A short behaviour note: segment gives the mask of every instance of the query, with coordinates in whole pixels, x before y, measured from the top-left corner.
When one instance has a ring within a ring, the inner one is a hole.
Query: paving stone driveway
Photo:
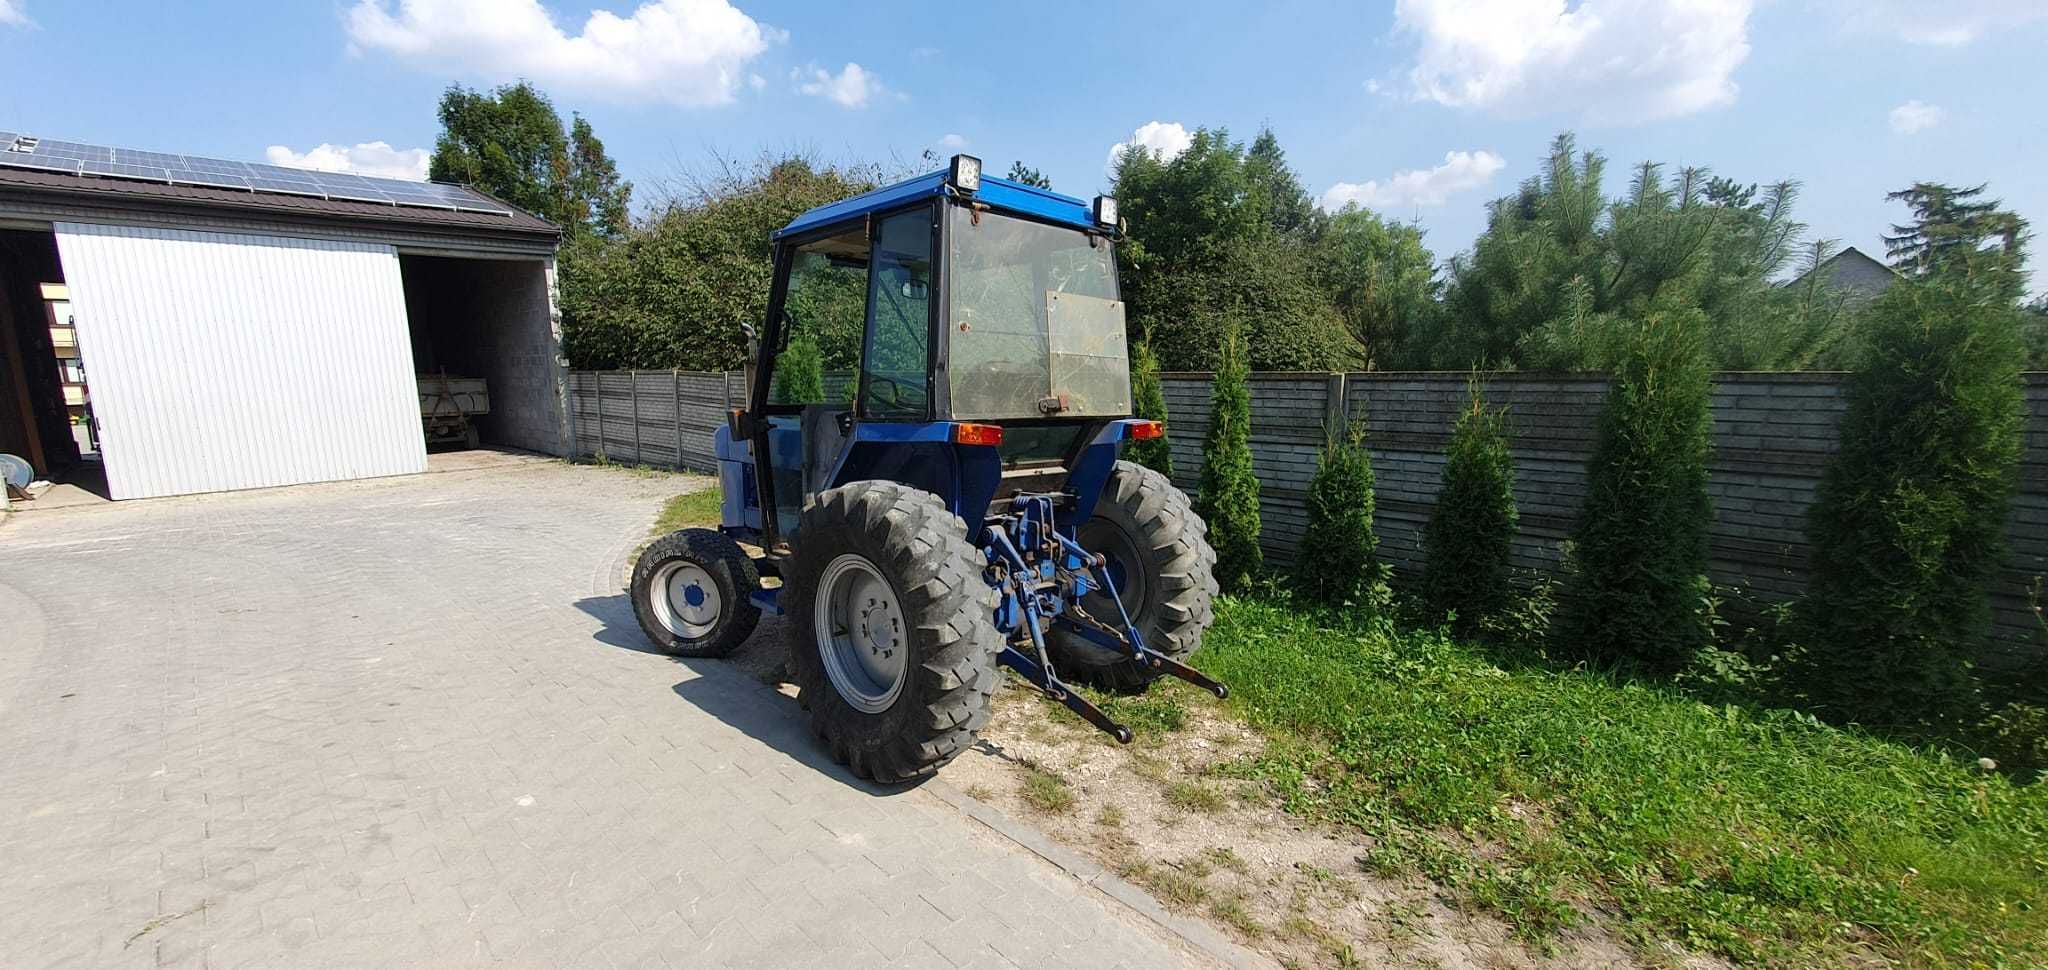
[[[0,967],[565,966],[581,967],[1177,966],[1196,961],[1126,911],[972,821],[928,791],[865,788],[818,754],[785,701],[727,667],[646,654],[613,572],[679,480],[507,457],[488,469],[18,515],[0,529]]]

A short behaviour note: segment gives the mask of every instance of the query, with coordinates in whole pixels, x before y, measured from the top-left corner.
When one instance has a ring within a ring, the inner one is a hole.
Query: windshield
[[[983,419],[1129,415],[1130,391],[1123,304],[1118,295],[1113,252],[1108,241],[1075,229],[1053,226],[955,205],[949,207],[949,379],[952,417]]]

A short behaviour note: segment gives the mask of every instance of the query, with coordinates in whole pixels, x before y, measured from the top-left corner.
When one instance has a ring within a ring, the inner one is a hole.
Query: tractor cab
[[[806,496],[845,481],[888,477],[956,498],[954,512],[974,522],[988,501],[1027,486],[1060,486],[1079,450],[1132,410],[1124,314],[1115,272],[1115,200],[1103,197],[1091,204],[1024,184],[980,175],[978,161],[959,155],[950,168],[805,213],[773,236],[774,274],[766,325],[754,336],[748,405],[718,438],[729,522],[748,539],[775,550],[793,535]],[[787,380],[783,369],[817,366],[819,357],[833,372],[831,382]],[[952,447],[964,443],[992,446],[995,454],[963,456]],[[791,346],[817,349],[809,362],[791,359]],[[769,455],[765,468],[753,467],[752,454]]]
[[[748,399],[715,434],[724,504],[720,529],[685,529],[654,542],[636,563],[631,589],[636,616],[656,648],[685,657],[722,657],[748,638],[762,612],[784,615],[790,671],[817,733],[856,774],[884,782],[926,777],[964,748],[986,718],[1001,663],[1121,742],[1132,736],[1063,678],[1120,691],[1138,691],[1167,674],[1225,695],[1225,688],[1185,664],[1213,616],[1215,554],[1189,501],[1163,474],[1117,458],[1124,441],[1163,435],[1160,422],[1133,418],[1129,358],[1113,248],[1120,228],[1113,198],[1083,201],[981,173],[978,159],[955,155],[949,168],[809,211],[772,235],[773,273],[764,325],[749,331]]]

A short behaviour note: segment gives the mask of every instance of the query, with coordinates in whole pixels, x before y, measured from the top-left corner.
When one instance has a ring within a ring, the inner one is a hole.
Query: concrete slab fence
[[[1382,554],[1402,572],[1421,568],[1421,535],[1438,491],[1448,434],[1465,401],[1467,376],[1460,373],[1260,373],[1252,381],[1254,464],[1261,481],[1263,542],[1271,563],[1290,564],[1305,535],[1305,494],[1329,427],[1363,421],[1378,475],[1377,518]],[[1713,404],[1711,575],[1717,584],[1744,589],[1759,602],[1789,600],[1802,592],[1808,567],[1804,518],[1834,448],[1843,406],[1843,374],[1823,372],[1716,374]],[[1521,568],[1553,572],[1580,508],[1595,431],[1608,385],[1604,375],[1513,373],[1486,382],[1488,404],[1507,408],[1521,522],[1515,557]],[[615,371],[571,373],[570,398],[577,456],[706,472],[716,469],[711,436],[729,408],[743,404],[745,383],[738,372]],[[2003,666],[2038,657],[2047,638],[2031,605],[2030,589],[2048,570],[2048,372],[2022,376],[2027,414],[2026,444],[2008,528],[2009,560],[1991,589],[1999,647],[1985,664]],[[1176,482],[1192,493],[1199,475],[1201,443],[1209,422],[1209,374],[1187,372],[1164,375]],[[847,377],[827,376],[828,395],[837,400]]]

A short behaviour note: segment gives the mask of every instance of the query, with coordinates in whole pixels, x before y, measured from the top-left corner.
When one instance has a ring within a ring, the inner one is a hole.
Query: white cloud
[[[1734,102],[1738,90],[1732,75],[1748,56],[1747,21],[1756,0],[1472,0],[1396,0],[1396,33],[1413,37],[1418,49],[1407,79],[1415,97],[1454,107],[1480,109],[1513,116],[1562,111],[1595,123],[1626,124],[1676,117]]]
[[[2048,20],[2048,4],[2038,0],[1948,0],[1942,3],[1928,3],[1923,0],[1838,0],[1836,7],[1838,14],[1857,26],[1889,33],[1909,43],[1934,46],[1960,47],[1971,43],[1991,32]]]
[[[1171,161],[1192,145],[1193,135],[1180,123],[1155,121],[1142,125],[1134,131],[1128,140],[1114,144],[1109,151],[1107,165],[1113,171],[1118,160],[1128,148],[1134,145],[1147,149],[1153,156],[1161,161]]]
[[[1938,106],[1929,104],[1914,98],[1893,108],[1889,113],[1889,125],[1896,134],[1911,135],[1938,125],[1944,119],[1944,110]]]
[[[787,34],[758,23],[723,0],[649,0],[624,17],[602,9],[593,11],[577,35],[566,34],[538,0],[395,0],[359,0],[344,16],[351,52],[380,51],[432,71],[456,71],[498,82],[525,77],[550,90],[573,91],[620,101],[664,101],[688,107],[732,102],[737,87],[748,80],[747,65]]]
[[[1361,184],[1341,182],[1334,185],[1323,194],[1319,203],[1324,210],[1337,211],[1349,204],[1386,211],[1445,204],[1452,195],[1482,187],[1506,166],[1503,158],[1493,152],[1482,150],[1474,152],[1448,151],[1443,164],[1428,169],[1399,171],[1384,182],[1373,180]]]
[[[27,16],[20,0],[0,0],[0,26],[7,26],[26,27],[31,23]]]
[[[821,68],[811,67],[806,71],[792,71],[792,79],[798,82],[797,90],[802,94],[823,97],[844,107],[853,108],[864,108],[870,99],[883,93],[884,88],[876,76],[856,63],[849,62],[835,75]]]
[[[948,133],[938,140],[937,145],[942,148],[954,150],[965,148],[969,141],[962,135],[955,133]]]
[[[324,143],[303,153],[296,152],[284,145],[268,146],[265,157],[272,165],[332,172],[348,172],[366,176],[424,181],[427,177],[430,155],[426,149],[395,149],[387,142],[377,141],[348,147]]]

